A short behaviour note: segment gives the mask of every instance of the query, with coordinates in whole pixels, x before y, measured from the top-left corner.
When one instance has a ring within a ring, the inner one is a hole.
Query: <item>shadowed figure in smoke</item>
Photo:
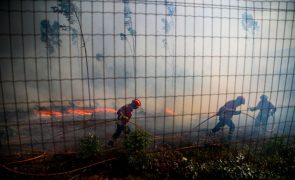
[[[123,131],[125,135],[130,133],[130,129],[128,125],[128,123],[132,116],[132,112],[135,108],[136,109],[141,106],[141,101],[138,99],[133,99],[131,103],[123,106],[117,111],[116,131],[115,132],[112,136],[112,140],[111,140],[107,143],[111,146],[113,146],[113,145],[116,140],[120,135],[122,132]]]
[[[276,107],[270,102],[269,103],[268,98],[266,95],[262,95],[260,96],[260,100],[258,103],[255,107],[250,107],[249,110],[252,111],[260,110],[260,111],[255,119],[255,127],[254,132],[255,134],[259,133],[260,128],[262,128],[262,133],[265,133],[267,129],[267,125],[269,116],[273,116],[276,111]]]
[[[239,96],[234,100],[233,100],[226,102],[224,106],[221,107],[216,115],[219,116],[219,121],[214,128],[210,131],[209,135],[211,136],[213,135],[223,127],[226,125],[228,125],[230,129],[229,130],[229,134],[228,139],[231,140],[232,138],[233,133],[235,129],[235,126],[232,120],[233,115],[238,115],[242,112],[240,111],[236,111],[236,108],[241,105],[244,104],[245,104],[245,99],[243,96]]]

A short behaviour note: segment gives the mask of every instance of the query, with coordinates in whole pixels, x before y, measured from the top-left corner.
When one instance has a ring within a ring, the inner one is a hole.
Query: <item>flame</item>
[[[94,109],[71,109],[67,110],[67,113],[70,113],[76,115],[82,115],[80,116],[87,115],[92,115],[93,113],[100,112],[106,112],[115,113],[116,111],[115,109],[111,108],[96,108]]]
[[[116,109],[110,108],[103,108],[87,109],[77,108],[73,109],[74,108],[70,109],[69,108],[66,112],[65,110],[64,115],[69,115],[84,116],[88,116],[94,114],[92,113],[100,112],[104,112],[113,113],[117,112]],[[58,111],[42,110],[35,110],[34,113],[38,114],[42,117],[50,117],[54,116],[55,117],[61,117],[63,114],[64,113]]]
[[[62,113],[57,111],[43,110],[36,110],[35,113],[40,115],[42,117],[49,117],[53,116],[60,117],[62,116]]]
[[[92,115],[95,111],[91,109],[68,109],[66,112],[70,114],[78,115],[82,116],[87,115]]]
[[[169,115],[173,115],[171,116],[177,115],[176,112],[175,112],[169,108],[167,106],[165,109],[165,113]]]
[[[116,113],[117,112],[116,109],[110,108],[97,108],[96,107],[95,112],[105,112]]]
[[[74,108],[76,109],[70,108],[72,109],[69,109],[63,113],[63,112],[46,110],[35,110],[34,112],[42,117],[61,117],[62,115],[69,115],[84,116],[88,116],[94,114],[92,113],[102,112],[115,113],[117,112],[116,109],[112,108],[100,108],[90,109]],[[167,115],[174,116],[178,114],[169,108],[167,106],[165,109],[165,112]]]

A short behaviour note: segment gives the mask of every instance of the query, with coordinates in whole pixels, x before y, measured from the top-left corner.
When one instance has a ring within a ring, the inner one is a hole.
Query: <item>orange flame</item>
[[[92,113],[100,112],[104,112],[113,113],[117,112],[116,109],[110,108],[104,108],[88,109],[84,109],[81,108],[77,109],[68,109],[65,113],[64,111],[64,115],[67,115],[72,114],[78,116],[88,116],[94,114]],[[34,112],[42,117],[53,117],[51,116],[57,117],[61,117],[63,113],[58,111],[42,110],[35,110]]]
[[[60,117],[62,116],[62,113],[57,111],[43,110],[38,110],[40,111],[37,110],[34,112],[38,114],[42,117],[49,117],[53,116]]]
[[[94,110],[90,109],[68,109],[67,112],[68,113],[81,116],[88,115],[92,115],[94,112]]]
[[[171,116],[177,115],[176,112],[175,112],[169,108],[167,106],[165,109],[165,113],[169,115],[173,115]]]
[[[105,112],[116,113],[117,112],[116,109],[110,108],[97,108],[96,107],[95,112]]]

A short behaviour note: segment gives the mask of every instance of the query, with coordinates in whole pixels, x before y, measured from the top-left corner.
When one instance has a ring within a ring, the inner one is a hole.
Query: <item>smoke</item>
[[[241,107],[242,110],[257,103],[261,94],[265,94],[269,96],[272,103],[281,108],[276,114],[275,121],[279,122],[282,118],[288,121],[292,121],[292,108],[295,104],[294,61],[295,48],[291,40],[294,36],[293,28],[294,20],[292,11],[283,12],[279,11],[270,12],[259,10],[259,3],[256,11],[248,10],[236,10],[212,8],[173,6],[173,13],[167,11],[164,3],[157,6],[157,12],[163,15],[154,16],[155,5],[142,4],[134,5],[131,1],[128,7],[128,26],[133,31],[122,38],[121,33],[127,33],[124,24],[124,3],[116,3],[113,10],[113,2],[106,2],[102,8],[102,2],[93,2],[93,8],[86,2],[82,2],[82,10],[96,12],[79,14],[86,43],[86,48],[89,56],[88,61],[89,73],[88,77],[84,51],[80,32],[76,44],[72,39],[69,32],[62,31],[59,37],[62,43],[48,56],[45,43],[41,41],[40,22],[46,18],[51,22],[57,21],[61,24],[68,24],[67,18],[60,14],[54,13],[50,7],[57,5],[52,2],[39,2],[35,4],[35,11],[42,11],[38,13],[26,12],[21,13],[12,11],[8,17],[8,11],[1,11],[1,21],[4,27],[8,27],[10,18],[11,27],[2,29],[0,50],[1,62],[1,101],[5,103],[17,103],[19,109],[26,108],[26,102],[30,102],[30,108],[42,101],[41,105],[48,105],[50,101],[57,105],[64,105],[71,101],[87,106],[118,108],[127,103],[133,98],[138,97],[142,98],[144,112],[150,115],[165,115],[165,109],[170,108],[172,117],[167,118],[169,128],[183,126],[187,128],[193,119],[200,119],[199,113],[216,112],[221,105],[239,95],[243,95],[246,99],[246,105]],[[23,9],[32,8],[34,2],[23,3]],[[20,8],[20,1],[13,1],[14,8]],[[78,30],[78,25],[73,23],[72,27]],[[287,22],[275,20],[287,18]],[[80,10],[80,4],[75,2],[78,10]],[[14,110],[14,106],[6,105],[10,108]],[[5,4],[2,8],[9,8]],[[103,8],[105,13],[100,13]],[[231,19],[227,18],[230,14]],[[90,83],[88,87],[88,78]]]

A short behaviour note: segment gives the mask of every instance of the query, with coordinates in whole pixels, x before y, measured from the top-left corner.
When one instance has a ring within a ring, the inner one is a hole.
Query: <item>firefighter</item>
[[[273,116],[274,115],[276,111],[276,107],[270,102],[269,103],[268,98],[266,95],[262,95],[260,96],[260,100],[258,103],[255,107],[250,107],[249,110],[252,111],[260,110],[260,111],[255,119],[255,133],[261,126],[264,133],[267,129],[267,124],[269,116]]]
[[[130,119],[132,116],[132,112],[135,108],[136,109],[141,106],[141,102],[139,99],[135,99],[129,104],[127,104],[121,107],[117,112],[117,116],[116,125],[117,127],[115,132],[112,136],[112,140],[110,140],[108,144],[111,146],[113,146],[113,145],[116,140],[120,135],[122,132],[123,130],[124,134],[129,134],[130,132],[130,128],[128,127],[128,123]]]
[[[230,129],[229,130],[229,134],[228,139],[231,140],[235,127],[235,126],[232,120],[233,115],[238,115],[242,112],[240,111],[236,111],[236,108],[241,105],[244,104],[245,104],[245,99],[243,96],[239,96],[234,100],[233,100],[226,102],[224,106],[221,107],[216,115],[219,116],[219,121],[216,125],[209,133],[210,136],[213,135],[223,127],[223,126],[228,125]]]

